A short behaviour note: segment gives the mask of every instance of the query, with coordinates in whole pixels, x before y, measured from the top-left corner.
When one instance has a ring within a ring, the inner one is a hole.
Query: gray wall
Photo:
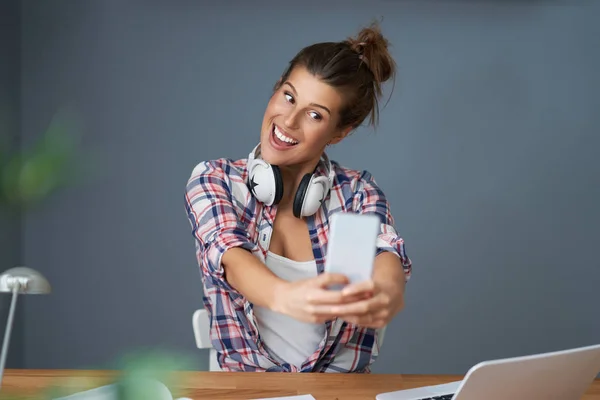
[[[0,147],[8,146],[15,150],[19,146],[20,118],[20,7],[18,0],[0,1]],[[17,210],[10,210],[0,205],[0,272],[16,266],[22,261],[22,252],[21,215]],[[18,297],[8,356],[6,362],[7,367],[21,367],[23,359],[23,304],[27,301]],[[0,298],[0,340],[3,340],[11,298],[9,294],[1,293]]]
[[[62,192],[25,220],[24,251],[26,263],[48,275],[55,292],[44,301],[27,304],[24,363],[30,368],[81,368],[106,366],[122,353],[139,347],[163,347],[198,356],[197,368],[207,368],[201,354],[195,350],[190,321],[193,310],[201,306],[201,284],[188,222],[183,207],[183,187],[195,163],[215,157],[244,157],[255,143],[269,92],[288,60],[303,46],[315,41],[343,39],[374,17],[385,16],[383,25],[400,67],[394,95],[383,112],[378,133],[363,130],[332,150],[332,156],[349,167],[370,169],[387,193],[414,264],[414,276],[408,287],[406,310],[392,322],[376,372],[405,373],[462,373],[479,360],[600,343],[598,238],[600,226],[599,137],[600,3],[573,1],[569,7],[557,2],[445,1],[398,1],[364,2],[342,7],[339,2],[282,3],[202,2],[126,2],[118,0],[91,2],[72,1],[22,2],[22,128],[25,142],[36,136],[60,107],[67,105],[81,115],[85,148],[101,168],[82,185]]]

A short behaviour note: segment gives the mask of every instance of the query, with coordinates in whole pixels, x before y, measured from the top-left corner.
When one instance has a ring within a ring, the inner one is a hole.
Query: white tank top
[[[282,360],[298,367],[316,351],[320,343],[324,339],[326,332],[325,324],[317,324],[301,322],[293,318],[255,305],[254,310],[260,336],[269,351]],[[317,270],[315,261],[298,262],[288,259],[269,251],[266,258],[266,265],[273,273],[282,279],[289,281],[295,281],[317,276]]]

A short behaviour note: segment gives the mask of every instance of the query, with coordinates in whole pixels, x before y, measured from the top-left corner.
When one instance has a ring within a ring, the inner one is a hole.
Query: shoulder
[[[385,194],[376,182],[371,172],[365,169],[361,170],[344,167],[338,163],[332,161],[332,166],[335,172],[336,178],[334,189],[338,198],[343,209],[347,211],[350,210],[363,213],[368,212],[374,212],[379,214],[388,216],[389,212],[389,205]]]
[[[331,162],[335,175],[335,187],[344,192],[348,191],[355,195],[367,189],[375,188],[380,191],[371,172],[365,169],[361,170],[357,169],[352,169],[341,165],[336,161],[332,160]]]
[[[247,159],[234,160],[227,158],[219,158],[217,159],[201,161],[194,167],[188,180],[188,185],[193,185],[205,182],[214,181],[212,182],[222,181],[228,185],[238,183],[245,184],[245,181],[247,173]]]
[[[199,162],[193,169],[186,185],[186,197],[191,201],[198,201],[201,199],[211,202],[217,199],[226,199],[242,206],[248,201],[248,189],[246,185],[247,167],[247,159],[234,160],[227,158],[220,158],[218,159],[208,160]]]

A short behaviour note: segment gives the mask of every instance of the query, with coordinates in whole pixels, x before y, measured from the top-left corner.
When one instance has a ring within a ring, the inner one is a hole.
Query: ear
[[[349,135],[353,128],[354,127],[350,126],[345,128],[340,129],[330,141],[329,143],[332,144],[336,144],[342,141],[345,137]]]

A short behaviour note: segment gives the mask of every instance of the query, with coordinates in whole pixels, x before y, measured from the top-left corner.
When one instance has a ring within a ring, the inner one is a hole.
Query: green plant
[[[152,385],[148,385],[148,381],[157,381],[162,383],[168,388],[172,389],[178,384],[176,371],[189,370],[191,365],[191,359],[178,354],[164,351],[141,351],[129,354],[121,360],[120,374],[116,382],[120,388],[119,393],[119,400],[146,400],[161,399]]]
[[[52,120],[48,128],[34,144],[24,149],[17,148],[8,141],[11,135],[7,132],[0,135],[4,140],[0,145],[0,204],[11,209],[25,210],[35,206],[59,189],[65,187],[74,182],[78,170],[77,157],[78,153],[77,149],[78,141],[73,118],[63,114],[57,114]]]
[[[113,381],[102,385],[115,384],[117,395],[113,400],[163,400],[164,398],[157,389],[156,382],[162,383],[171,391],[180,384],[176,372],[190,370],[192,365],[191,358],[177,353],[165,351],[140,351],[129,353],[120,359],[116,366],[117,373]],[[40,390],[33,399],[38,400],[52,400],[73,394],[73,389],[66,388],[64,379],[55,381],[54,386]],[[31,395],[24,396],[10,395],[0,395],[1,400],[17,400],[32,399]],[[90,382],[85,390],[92,389],[99,386]],[[82,379],[78,379],[78,386],[81,386]]]
[[[52,120],[48,128],[34,144],[23,149],[16,148],[10,142],[11,135],[7,132],[0,132],[0,205],[19,211],[30,209],[38,205],[49,196],[60,189],[76,183],[77,179],[90,171],[83,162],[83,157],[79,154],[77,129],[73,115],[57,114]],[[159,399],[156,386],[152,385],[152,381],[157,381],[170,388],[177,385],[177,376],[174,372],[184,370],[191,365],[190,360],[174,353],[157,351],[141,351],[125,355],[119,362],[117,368],[118,374],[113,382],[118,389],[118,400],[148,400]],[[49,400],[69,395],[71,391],[64,388],[60,381],[56,381],[54,386],[40,391],[34,399]],[[3,393],[0,398],[4,400],[18,400],[31,399],[30,395],[22,396]],[[89,390],[95,387],[91,384]]]

